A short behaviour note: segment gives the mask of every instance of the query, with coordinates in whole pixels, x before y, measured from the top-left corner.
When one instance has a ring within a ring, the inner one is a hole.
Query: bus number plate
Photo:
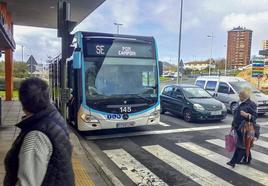
[[[122,123],[117,123],[116,126],[118,128],[122,128],[133,127],[135,123],[136,122],[126,122]]]
[[[123,113],[130,113],[132,110],[132,108],[128,106],[122,106],[124,107],[120,107],[120,112]]]

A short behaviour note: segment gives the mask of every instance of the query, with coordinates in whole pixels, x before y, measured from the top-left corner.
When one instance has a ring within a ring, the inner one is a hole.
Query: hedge
[[[24,78],[14,78],[13,83],[13,88],[14,90],[18,90],[20,86],[22,80],[24,80]],[[0,90],[4,91],[5,89],[5,78],[4,77],[0,77]]]

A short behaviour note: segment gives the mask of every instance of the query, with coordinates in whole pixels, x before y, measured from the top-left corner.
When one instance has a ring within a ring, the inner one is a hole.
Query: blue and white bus
[[[105,129],[124,128],[158,124],[160,116],[159,87],[159,76],[157,50],[155,39],[152,37],[148,37],[124,35],[116,35],[103,33],[77,32],[74,38],[74,43],[75,48],[72,56],[67,65],[68,82],[68,86],[72,91],[72,96],[68,104],[68,120],[80,131],[88,131]],[[51,90],[55,94],[56,91]]]

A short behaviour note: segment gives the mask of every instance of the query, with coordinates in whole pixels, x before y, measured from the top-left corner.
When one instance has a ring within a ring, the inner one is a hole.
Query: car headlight
[[[200,111],[201,112],[205,111],[205,109],[202,105],[198,104],[194,104],[193,106],[196,111]]]
[[[222,109],[223,111],[227,111],[227,109],[224,103],[220,103],[222,104]]]
[[[83,113],[81,116],[81,119],[86,123],[99,123],[99,120],[95,117],[91,115]]]

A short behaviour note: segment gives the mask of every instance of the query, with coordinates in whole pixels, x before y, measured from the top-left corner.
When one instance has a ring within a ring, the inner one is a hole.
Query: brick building
[[[234,69],[235,68],[243,67],[244,66],[249,65],[250,61],[251,50],[252,36],[252,30],[247,29],[243,27],[238,27],[228,31],[227,51],[227,62],[228,68]]]

